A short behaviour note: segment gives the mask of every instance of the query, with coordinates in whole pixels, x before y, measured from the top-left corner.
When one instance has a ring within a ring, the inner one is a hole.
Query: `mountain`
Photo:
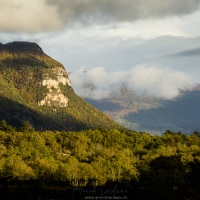
[[[75,94],[64,66],[44,53],[40,46],[35,43],[25,42],[13,42],[6,44],[0,44],[0,119],[5,119],[10,124],[17,127],[22,125],[24,121],[28,121],[36,130],[64,130],[68,131],[73,130],[91,129],[98,128],[121,128],[121,126],[119,125],[110,118],[89,104],[83,99]]]
[[[182,91],[180,95],[176,98],[171,100],[166,100],[154,97],[140,96],[135,95],[134,92],[129,89],[125,86],[122,86],[121,91],[110,94],[108,98],[102,99],[92,99],[86,98],[87,101],[99,109],[103,112],[110,116],[119,123],[125,126],[130,129],[133,129],[137,131],[143,131],[155,133],[163,133],[167,130],[171,130],[176,132],[181,131],[184,133],[190,134],[196,131],[200,131],[200,96],[200,92],[199,87],[195,87],[192,91]]]
[[[180,131],[184,133],[190,134],[196,131],[200,131],[200,104],[200,91],[194,90],[185,92],[175,99],[169,100],[164,100],[162,106],[155,109],[143,110],[137,113],[129,113],[125,118],[125,120],[132,121],[138,124],[138,128],[144,130],[160,131],[161,132],[166,131],[164,130]]]

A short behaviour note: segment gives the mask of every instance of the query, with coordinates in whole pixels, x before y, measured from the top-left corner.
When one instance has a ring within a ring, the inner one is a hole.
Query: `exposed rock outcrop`
[[[67,85],[71,86],[70,81],[67,77],[66,74],[65,70],[61,68],[55,68],[51,70],[53,71],[52,72],[55,78],[55,79],[50,78],[47,73],[45,76],[46,76],[42,81],[42,86],[46,86],[48,90],[48,91],[44,99],[37,103],[41,106],[46,105],[55,105],[60,107],[64,107],[68,106],[69,99],[63,94],[60,88],[60,84]]]

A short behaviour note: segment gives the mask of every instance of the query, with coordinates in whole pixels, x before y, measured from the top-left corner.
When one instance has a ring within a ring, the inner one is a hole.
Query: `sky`
[[[39,44],[45,53],[62,63],[68,72],[73,87],[78,94],[82,96],[96,98],[105,98],[111,91],[119,89],[121,84],[125,84],[139,95],[144,95],[155,96],[167,99],[175,98],[179,93],[180,89],[189,89],[200,80],[200,0],[130,0],[22,0],[0,0],[0,42],[5,43],[16,41],[26,41],[35,42]]]

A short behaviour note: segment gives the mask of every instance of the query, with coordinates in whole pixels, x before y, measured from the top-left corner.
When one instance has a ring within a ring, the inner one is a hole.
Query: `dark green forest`
[[[40,132],[35,130],[28,122],[24,122],[20,128],[16,128],[9,125],[5,120],[0,120],[0,189],[11,191],[23,185],[40,188],[49,188],[62,191],[70,190],[72,195],[78,195],[85,200],[86,196],[95,199],[96,192],[101,187],[108,187],[113,189],[100,194],[109,197],[118,196],[118,199],[126,199],[130,196],[136,199],[198,199],[200,196],[200,132],[195,132],[191,135],[186,135],[180,132],[175,133],[168,130],[161,135],[153,135],[142,132],[136,132],[127,130],[109,129],[86,130],[77,132],[53,131],[46,131]],[[88,188],[92,188],[93,192],[89,192]],[[72,188],[82,188],[76,190]],[[87,187],[87,190],[82,189]],[[84,191],[87,191],[85,195]]]

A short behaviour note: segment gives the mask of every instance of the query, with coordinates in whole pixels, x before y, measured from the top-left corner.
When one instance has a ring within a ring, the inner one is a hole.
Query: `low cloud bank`
[[[75,89],[76,93],[83,97],[96,98],[106,98],[111,92],[119,90],[123,84],[126,84],[130,89],[134,91],[136,95],[143,96],[153,96],[165,99],[172,99],[178,96],[181,90],[184,90],[193,88],[194,84],[193,78],[189,75],[183,72],[174,70],[151,64],[142,64],[134,67],[127,71],[108,72],[105,68],[101,67],[97,67],[87,71],[82,68],[79,71],[70,73],[70,77],[72,84],[73,88]]]

